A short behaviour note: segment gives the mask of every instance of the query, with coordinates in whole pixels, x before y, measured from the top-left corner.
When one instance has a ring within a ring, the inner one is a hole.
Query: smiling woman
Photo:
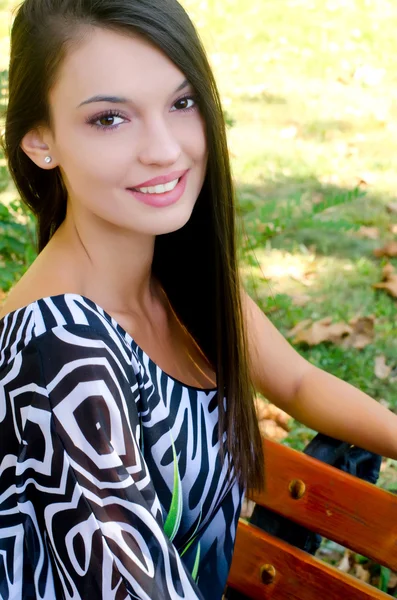
[[[263,479],[261,443],[253,405],[253,385],[249,375],[237,264],[233,195],[223,115],[216,84],[192,23],[176,0],[25,0],[17,11],[12,31],[8,106],[4,144],[11,174],[22,198],[37,217],[39,256],[9,295],[0,316],[0,544],[6,557],[0,559],[0,596],[5,598],[158,599],[196,598],[221,599],[227,578],[244,487],[260,487]]]

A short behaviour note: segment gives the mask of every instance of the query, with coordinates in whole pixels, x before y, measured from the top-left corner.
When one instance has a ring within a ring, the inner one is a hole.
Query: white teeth
[[[134,188],[138,191],[142,193],[159,194],[160,194],[171,191],[175,188],[179,181],[179,179],[176,179],[176,180],[164,184],[151,187]]]

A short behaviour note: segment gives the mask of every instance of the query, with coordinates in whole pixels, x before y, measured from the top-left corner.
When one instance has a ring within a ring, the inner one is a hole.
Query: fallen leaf
[[[287,437],[290,430],[290,425],[291,417],[286,413],[274,405],[265,401],[259,397],[255,397],[255,407],[258,420],[259,429],[262,436],[277,441],[281,441]]]
[[[241,512],[240,513],[240,517],[244,519],[250,519],[252,515],[253,511],[255,507],[255,502],[247,498],[244,498],[244,500],[242,504]]]
[[[271,439],[275,441],[281,441],[287,437],[288,433],[282,428],[277,425],[274,421],[269,419],[265,419],[258,422],[260,432],[262,436]]]
[[[255,405],[258,421],[265,420],[272,420],[288,432],[291,430],[289,424],[292,418],[287,413],[273,404],[265,402],[262,398],[257,397],[255,400]]]
[[[384,246],[384,247],[376,249],[373,252],[376,257],[397,257],[397,241],[392,241],[388,243]]]
[[[397,298],[397,275],[394,275],[393,278],[392,278],[387,281],[383,283],[376,284],[373,286],[377,289],[383,289],[387,291],[390,295],[396,298]]]
[[[374,341],[375,333],[375,317],[371,316],[366,317],[359,317],[352,319],[349,323],[353,330],[350,336],[345,339],[342,344],[345,347],[353,348],[361,350]]]
[[[343,557],[341,561],[338,566],[338,569],[343,572],[348,573],[351,567],[351,563],[352,551],[348,549],[346,549]]]
[[[362,581],[366,582],[364,583],[369,583],[370,581],[371,575],[369,570],[364,568],[361,564],[357,563],[359,564],[355,564],[354,569],[354,573],[355,577]]]
[[[288,336],[288,337],[292,337],[295,336],[301,331],[307,328],[307,326],[311,324],[312,323],[312,319],[305,319],[294,326],[294,328],[289,331]]]
[[[397,234],[397,224],[391,224],[389,227],[389,231],[393,234]]]
[[[310,326],[301,328],[294,336],[293,342],[296,344],[301,343],[305,343],[311,346],[317,345],[323,342],[327,341],[335,343],[343,337],[351,334],[352,330],[350,326],[345,323],[332,323],[332,317],[327,317],[316,322],[311,322]],[[292,335],[293,330],[289,333]]]
[[[372,286],[376,289],[384,289],[393,297],[397,298],[397,275],[393,266],[389,262],[383,269],[382,273],[383,277],[383,282],[375,284]]]
[[[392,367],[387,365],[386,363],[386,359],[384,355],[380,355],[375,358],[375,367],[374,372],[377,378],[381,379],[382,380],[386,379],[390,376],[392,369]]]
[[[395,273],[395,269],[393,265],[391,263],[387,263],[383,268],[382,270],[382,274],[383,280],[387,280],[389,277]]]
[[[306,287],[309,287],[313,285],[314,281],[318,275],[317,270],[315,269],[311,269],[301,273],[303,272],[301,272],[297,274],[291,273],[290,276],[291,279],[298,282]]]
[[[288,337],[293,337],[293,343],[297,344],[301,343],[305,343],[310,346],[314,346],[324,342],[330,342],[343,347],[348,348],[362,349],[374,341],[374,326],[375,320],[373,316],[368,317],[357,317],[348,323],[340,322],[332,323],[332,317],[327,317],[315,322],[305,320],[298,324],[289,332]]]
[[[379,238],[379,229],[375,227],[369,227],[363,226],[357,231],[357,235],[364,238],[370,239],[374,239],[374,240]]]
[[[397,214],[397,202],[391,202],[386,206],[386,210],[390,213],[395,214]]]

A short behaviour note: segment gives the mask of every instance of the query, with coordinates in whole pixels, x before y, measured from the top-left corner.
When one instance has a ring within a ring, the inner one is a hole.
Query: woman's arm
[[[247,331],[249,360],[252,379],[256,390],[300,422],[317,431],[385,456],[397,459],[397,416],[369,396],[349,384],[314,366],[297,353],[273,325],[252,299],[243,291],[243,308]]]
[[[24,537],[28,563],[33,573],[37,590],[47,598],[59,597],[52,589],[57,586],[66,597],[100,600],[110,598],[152,600],[203,599],[201,594],[175,548],[165,533],[162,510],[140,447],[141,437],[138,411],[140,388],[134,369],[134,360],[120,341],[105,338],[86,326],[59,327],[42,335],[19,356],[7,382],[7,392],[11,404],[16,401],[23,414],[21,435],[16,466],[15,486],[21,523],[19,535]],[[12,437],[13,423],[10,417],[8,429],[3,421],[2,437]]]

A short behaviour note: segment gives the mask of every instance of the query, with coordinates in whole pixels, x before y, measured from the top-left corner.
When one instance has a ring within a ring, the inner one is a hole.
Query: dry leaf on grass
[[[386,210],[390,213],[393,214],[397,214],[397,202],[394,202],[390,203],[386,206]]]
[[[367,317],[358,317],[347,323],[340,322],[336,323],[332,323],[332,317],[327,317],[315,322],[308,320],[303,321],[299,323],[289,332],[288,336],[293,338],[293,344],[305,343],[310,346],[314,346],[324,342],[330,342],[348,348],[362,349],[371,343],[374,339],[374,317],[371,316]]]
[[[241,510],[240,517],[244,519],[250,519],[252,515],[253,511],[255,507],[255,503],[247,498],[244,498],[244,499]]]
[[[349,322],[353,329],[352,333],[349,337],[345,339],[342,346],[357,349],[362,349],[374,341],[375,333],[374,329],[375,321],[375,317],[371,316],[366,317],[356,317]]]
[[[389,263],[383,268],[382,275],[382,282],[372,285],[376,289],[384,289],[393,297],[397,298],[397,274],[393,266]]]
[[[382,279],[385,280],[389,279],[394,273],[395,275],[395,270],[394,266],[390,263],[388,263],[383,267],[382,272]]]
[[[390,224],[389,229],[389,231],[393,234],[397,234],[397,224]]]
[[[384,247],[376,249],[373,252],[376,257],[397,257],[397,241],[392,241],[388,243],[384,246]]]
[[[323,342],[327,341],[335,343],[343,337],[351,334],[351,327],[344,323],[332,323],[332,317],[327,317],[316,322],[312,322],[312,320],[306,320],[299,323],[289,332],[289,336],[293,338],[293,343],[306,343],[311,346],[317,345]]]
[[[280,441],[286,438],[290,429],[289,424],[291,418],[289,415],[274,405],[264,401],[258,397],[255,400],[255,405],[258,421],[259,428],[262,436],[276,441]]]
[[[359,564],[355,564],[354,569],[354,574],[356,578],[367,583],[371,582],[370,581],[371,575],[369,570],[364,568],[361,564],[357,563]]]
[[[287,432],[290,430],[289,423],[291,419],[290,415],[285,412],[273,404],[265,402],[262,398],[257,397],[255,400],[255,405],[257,416],[259,421],[266,419],[270,419],[276,422],[280,427],[284,428]]]
[[[280,427],[272,420],[267,419],[259,421],[259,429],[262,436],[271,440],[279,442],[286,438],[288,436],[288,432],[284,428]]]
[[[294,328],[289,331],[288,336],[289,337],[293,337],[300,333],[300,332],[304,330],[312,323],[312,319],[305,319],[294,326]]]
[[[341,561],[338,565],[337,568],[343,572],[348,573],[351,567],[352,557],[352,551],[348,549],[345,549],[345,552],[343,557]]]
[[[357,231],[357,235],[360,237],[374,240],[379,238],[379,229],[375,227],[369,227],[363,226]]]
[[[382,380],[387,379],[390,375],[392,371],[392,367],[386,364],[386,359],[384,355],[380,355],[375,358],[375,367],[374,372],[377,378],[382,379]]]

